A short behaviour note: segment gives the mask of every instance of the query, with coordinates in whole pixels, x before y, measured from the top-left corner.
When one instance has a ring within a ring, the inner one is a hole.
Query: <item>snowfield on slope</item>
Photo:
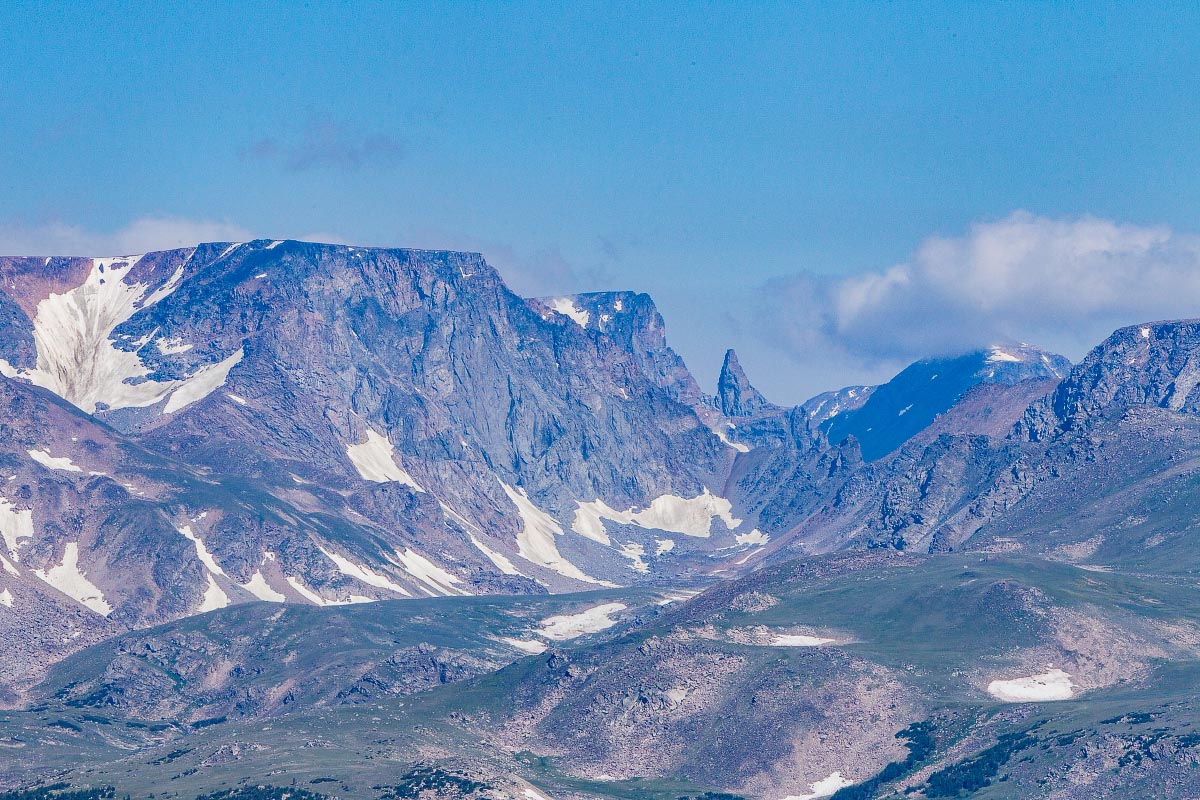
[[[48,469],[60,471],[73,472],[82,472],[82,469],[73,463],[69,457],[55,457],[45,450],[28,450],[27,453],[33,460]]]
[[[986,691],[995,698],[1003,702],[1015,703],[1068,700],[1072,698],[1074,686],[1068,673],[1056,668],[1038,675],[1006,680],[995,680],[989,683]]]
[[[13,556],[13,561],[17,560],[17,548],[21,539],[33,537],[34,533],[31,509],[25,510],[18,510],[6,499],[0,496],[0,534],[9,553]]]
[[[401,468],[397,462],[393,445],[388,437],[368,428],[366,442],[355,445],[348,445],[346,450],[349,458],[361,477],[365,480],[380,483],[397,482],[407,486],[418,492],[425,491],[408,472]]]
[[[632,524],[644,528],[702,538],[709,537],[714,519],[720,519],[728,530],[735,530],[743,521],[733,517],[731,502],[704,489],[700,495],[688,498],[668,494],[657,497],[644,509],[638,511],[632,508],[624,511],[614,509],[603,501],[578,502],[571,529],[585,537],[606,545],[611,543],[604,525],[605,519],[624,525]]]
[[[79,567],[79,543],[67,542],[64,548],[63,561],[47,570],[34,570],[34,574],[41,580],[90,609],[106,617],[113,610],[100,589],[88,579]]]
[[[546,568],[566,577],[585,582],[612,587],[616,585],[589,576],[559,553],[554,537],[564,535],[560,524],[532,502],[523,488],[515,488],[501,482],[502,487],[517,509],[522,521],[522,527],[517,537],[518,555],[532,563]]]
[[[91,415],[101,403],[111,409],[151,406],[170,396],[163,413],[173,413],[202,398],[224,383],[230,369],[242,359],[241,349],[217,364],[206,365],[184,380],[157,381],[144,379],[151,373],[136,350],[118,349],[112,337],[116,328],[139,311],[155,304],[172,293],[183,279],[182,265],[162,287],[152,293],[148,284],[126,282],[124,278],[143,257],[139,256],[92,259],[92,268],[84,283],[62,294],[53,294],[39,302],[33,322],[33,334],[37,355],[36,366],[31,370],[19,370],[0,358],[0,375],[23,378],[60,396]]]
[[[556,641],[561,641],[604,630],[617,624],[617,621],[610,616],[626,609],[626,604],[618,602],[612,602],[595,606],[574,614],[556,615],[544,619],[536,633],[545,638]]]
[[[853,782],[846,780],[839,771],[835,771],[825,778],[810,784],[808,793],[797,795],[788,795],[782,800],[815,800],[819,798],[831,796],[841,789],[853,785]]]

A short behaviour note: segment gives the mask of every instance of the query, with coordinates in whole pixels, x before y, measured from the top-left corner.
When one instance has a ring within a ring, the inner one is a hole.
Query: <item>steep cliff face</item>
[[[22,584],[70,598],[119,625],[141,625],[250,599],[331,604],[430,594],[546,591],[629,583],[690,572],[720,551],[722,559],[746,550],[750,526],[719,493],[737,450],[713,431],[695,382],[664,339],[662,320],[647,297],[630,293],[585,296],[588,322],[513,295],[479,255],[257,241],[110,259],[4,259],[0,263],[8,291],[0,293],[0,371],[19,432],[0,445],[16,476],[0,489],[6,524],[5,552]],[[88,432],[66,442],[32,408],[68,417]],[[82,441],[107,442],[93,453]]]
[[[726,353],[718,381],[717,402],[722,413],[728,417],[749,417],[780,410],[778,406],[772,404],[753,386],[743,370],[734,350],[730,349]]]
[[[649,295],[627,291],[587,293],[530,300],[530,305],[544,315],[551,312],[569,319],[585,330],[601,333],[610,338],[621,350],[630,354],[648,380],[665,391],[671,398],[690,407],[696,406],[704,398],[701,390],[680,356],[668,346],[665,323]]]

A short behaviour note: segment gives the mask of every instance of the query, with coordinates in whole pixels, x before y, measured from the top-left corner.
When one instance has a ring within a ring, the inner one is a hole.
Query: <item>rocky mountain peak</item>
[[[1188,413],[1200,411],[1200,319],[1139,324],[1118,329],[1081,361],[1046,402],[1030,410],[1025,421],[1035,439],[1052,426],[1071,429],[1094,417],[1120,412],[1135,406],[1155,406]]]
[[[751,416],[776,409],[749,381],[733,349],[729,349],[726,353],[718,382],[718,392],[717,399],[722,413],[729,417],[740,417]]]
[[[694,406],[701,401],[700,389],[681,357],[668,346],[665,322],[649,294],[627,291],[611,291],[536,298],[527,301],[539,312],[567,319],[584,330],[598,332],[613,340],[622,349],[632,354],[644,374],[652,383],[665,390],[672,399],[685,405]]]

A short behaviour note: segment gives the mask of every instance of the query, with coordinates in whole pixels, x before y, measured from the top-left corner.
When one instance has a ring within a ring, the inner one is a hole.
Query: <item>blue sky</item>
[[[650,291],[665,314],[672,340],[705,385],[712,385],[725,347],[735,346],[750,375],[774,400],[798,402],[819,389],[883,378],[911,358],[1007,339],[1044,344],[1075,358],[1113,326],[1161,316],[1200,316],[1200,295],[1181,294],[1200,268],[1194,232],[1200,231],[1200,13],[1194,5],[1041,3],[751,4],[401,4],[50,4],[6,7],[0,49],[0,248],[16,253],[236,234],[325,238],[364,244],[481,250],[525,295],[624,288]],[[1054,275],[1086,284],[1086,299],[1076,299]]]

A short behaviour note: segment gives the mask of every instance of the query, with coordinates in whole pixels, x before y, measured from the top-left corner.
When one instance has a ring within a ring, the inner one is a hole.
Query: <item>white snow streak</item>
[[[34,574],[40,579],[85,606],[107,617],[112,609],[99,588],[89,581],[78,565],[79,548],[77,543],[70,542],[65,545],[62,563],[45,571],[34,569]]]
[[[75,465],[69,457],[52,457],[48,451],[40,450],[28,450],[28,455],[35,461],[48,469],[71,472],[82,472],[81,468]]]
[[[226,576],[225,572],[215,560],[203,541],[193,532],[190,526],[186,525],[177,529],[178,532],[193,543],[197,555],[200,560],[209,571],[217,575]]]
[[[730,439],[725,428],[732,428],[733,426],[727,423],[717,425],[710,429],[719,440],[726,445],[741,453],[748,453],[751,448],[743,443],[735,442]]]
[[[794,634],[774,634],[768,644],[775,647],[814,647],[834,643],[834,639]]]
[[[530,654],[536,655],[542,653],[547,649],[547,645],[537,640],[525,640],[507,637],[499,637],[499,641],[503,642],[517,649]]]
[[[553,311],[568,317],[581,327],[586,328],[590,317],[588,312],[580,308],[575,304],[574,300],[568,297],[554,298],[549,304]]]
[[[32,538],[34,534],[32,518],[32,510],[17,510],[7,499],[0,497],[0,533],[9,552],[17,559],[16,551],[20,540],[24,538]]]
[[[410,548],[406,548],[404,552],[396,551],[400,566],[415,579],[433,596],[469,596],[473,593],[459,587],[461,579],[435,564],[425,557]]]
[[[380,574],[373,571],[366,567],[356,564],[345,557],[320,547],[322,553],[333,562],[343,574],[356,579],[364,584],[389,590],[405,596],[412,596],[409,591]]]
[[[563,535],[563,530],[557,521],[533,504],[523,488],[516,489],[502,482],[500,483],[511,501],[515,504],[522,519],[522,530],[517,534],[518,554],[533,563],[549,569],[563,576],[586,582],[610,586],[614,585],[591,577],[560,555],[553,537]]]
[[[1008,362],[1019,363],[1023,360],[1019,357],[1009,353],[998,347],[992,347],[986,362],[991,363]]]
[[[425,491],[412,477],[396,463],[394,448],[388,437],[367,428],[367,442],[347,446],[347,455],[363,479],[379,483],[394,481],[405,485],[419,492]]]
[[[512,563],[507,557],[500,553],[489,548],[473,536],[469,534],[470,541],[478,549],[504,574],[509,575],[523,575]]]
[[[0,592],[0,604],[10,608],[12,608],[14,603],[13,597],[11,593],[7,588]]]
[[[184,381],[171,395],[163,411],[164,414],[171,414],[206,397],[226,382],[230,370],[243,359],[243,348],[239,349],[220,362],[203,366],[193,375]]]
[[[281,603],[286,602],[286,596],[278,592],[270,586],[260,571],[256,571],[248,582],[240,585],[260,600],[271,602]]]

